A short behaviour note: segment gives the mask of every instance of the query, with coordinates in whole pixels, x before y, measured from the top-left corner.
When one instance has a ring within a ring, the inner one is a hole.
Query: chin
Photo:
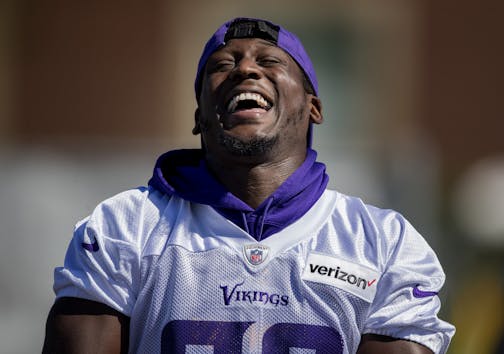
[[[251,139],[247,140],[242,139],[237,137],[226,134],[222,134],[220,138],[220,145],[224,147],[227,151],[233,155],[238,156],[247,156],[251,157],[258,156],[262,156],[269,153],[273,149],[277,142],[278,138],[277,136],[271,137],[255,137]]]

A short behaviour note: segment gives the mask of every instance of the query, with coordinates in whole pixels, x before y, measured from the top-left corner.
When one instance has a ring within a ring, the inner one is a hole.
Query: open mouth
[[[271,103],[267,102],[269,101],[261,95],[257,93],[240,93],[231,98],[231,99],[227,105],[227,113],[234,113],[238,111],[248,110],[253,109],[261,109],[267,111],[271,108]]]

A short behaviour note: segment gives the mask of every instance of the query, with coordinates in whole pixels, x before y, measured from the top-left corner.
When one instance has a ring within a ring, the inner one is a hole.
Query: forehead
[[[211,56],[212,57],[216,56],[220,53],[263,53],[261,52],[275,53],[278,55],[284,56],[294,62],[294,61],[289,54],[279,47],[272,43],[263,39],[255,38],[242,38],[238,39],[231,39],[224,45],[214,52]]]

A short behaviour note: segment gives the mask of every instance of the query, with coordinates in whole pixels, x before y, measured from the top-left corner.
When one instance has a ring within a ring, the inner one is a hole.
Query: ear
[[[200,122],[200,110],[198,107],[195,111],[194,115],[195,119],[195,125],[192,130],[193,135],[197,135],[201,133]]]
[[[322,107],[322,103],[320,99],[316,96],[310,94],[310,121],[315,124],[321,124],[323,121]]]

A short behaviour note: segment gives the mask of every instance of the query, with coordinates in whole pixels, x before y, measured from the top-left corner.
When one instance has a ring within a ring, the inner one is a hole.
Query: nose
[[[247,79],[259,79],[261,76],[261,72],[259,67],[257,63],[253,59],[249,58],[241,58],[236,64],[232,71],[230,72],[229,79],[239,81]]]

